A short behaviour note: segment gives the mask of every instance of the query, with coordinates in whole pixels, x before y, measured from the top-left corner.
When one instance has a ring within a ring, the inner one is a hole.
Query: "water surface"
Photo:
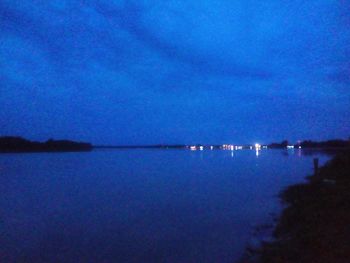
[[[139,150],[98,150],[85,153],[64,153],[0,154],[0,262],[107,262],[233,262],[240,258],[246,246],[254,238],[252,234],[257,226],[270,222],[274,213],[278,213],[281,207],[277,195],[287,185],[304,181],[305,176],[312,173],[312,155],[306,155],[300,150],[291,151],[281,150],[262,150],[257,157],[255,150],[234,151]],[[329,157],[320,155],[321,164]]]

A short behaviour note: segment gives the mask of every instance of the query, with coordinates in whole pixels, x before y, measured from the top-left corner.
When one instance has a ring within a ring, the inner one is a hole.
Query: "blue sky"
[[[1,0],[0,8],[0,135],[17,135],[39,140],[50,138],[65,138],[90,141],[97,144],[211,143],[241,143],[268,142],[285,139],[292,141],[309,138],[317,140],[335,138],[349,138],[350,132],[350,0],[296,1],[269,0],[265,1],[208,1],[102,0],[98,1],[30,0]]]

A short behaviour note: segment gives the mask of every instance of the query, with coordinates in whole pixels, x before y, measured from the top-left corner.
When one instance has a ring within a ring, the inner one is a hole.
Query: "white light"
[[[213,148],[215,147],[211,146],[210,149],[213,150]]]
[[[191,150],[193,151],[196,150],[196,146],[191,146],[190,149]]]
[[[203,146],[200,146],[200,147],[201,152],[204,148]]]

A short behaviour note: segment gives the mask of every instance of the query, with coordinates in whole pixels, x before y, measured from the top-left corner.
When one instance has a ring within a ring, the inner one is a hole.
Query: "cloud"
[[[247,66],[241,65],[232,61],[223,60],[215,56],[211,56],[207,54],[197,52],[197,51],[190,48],[179,46],[175,39],[166,39],[150,29],[148,25],[142,20],[145,10],[141,7],[131,2],[129,2],[123,6],[123,8],[110,6],[100,2],[95,6],[97,11],[111,21],[116,23],[131,34],[140,41],[153,50],[161,54],[172,61],[177,61],[191,66],[193,71],[199,72],[205,74],[231,75],[232,77],[245,78],[267,78],[271,77],[271,73],[265,70]],[[164,21],[154,21],[154,23],[161,23]]]
[[[160,128],[163,138],[191,138],[203,128],[208,133],[200,135],[208,139],[212,133],[227,138],[240,121],[240,130],[249,129],[252,121],[258,119],[259,127],[266,132],[274,130],[263,126],[275,126],[289,116],[293,121],[303,123],[302,114],[295,112],[295,105],[314,115],[320,112],[331,100],[336,101],[339,111],[329,112],[337,120],[342,120],[342,116],[335,116],[341,112],[345,115],[349,113],[348,67],[350,35],[347,0],[336,2],[330,0],[316,1],[214,1],[140,1],[124,0],[110,1],[37,1],[3,0],[0,4],[0,60],[1,72],[0,100],[4,101],[11,97],[15,107],[28,109],[26,114],[7,108],[4,112],[15,117],[32,116],[36,127],[42,127],[52,116],[61,120],[64,126],[80,132],[89,130],[91,138],[95,138],[92,133],[106,135],[104,130],[112,129],[125,139],[147,127],[147,137],[157,136]],[[325,119],[321,119],[313,134],[321,133]],[[254,131],[234,135],[243,138],[253,137]],[[24,130],[13,123],[11,130]],[[100,122],[93,132],[88,127],[94,127],[94,122]],[[25,106],[27,101],[34,101],[32,106]],[[118,135],[109,135],[111,141]],[[38,106],[46,113],[39,113]],[[32,126],[27,122],[26,131]],[[78,121],[77,125],[72,121],[73,117]],[[274,116],[273,121],[265,116]]]
[[[337,85],[338,84],[342,85],[346,85],[345,89],[344,87],[344,92],[347,92],[349,88],[348,86],[350,83],[350,71],[348,70],[343,70],[345,71],[340,71],[333,74],[328,75],[328,78]],[[343,86],[340,86],[340,88],[343,88]]]

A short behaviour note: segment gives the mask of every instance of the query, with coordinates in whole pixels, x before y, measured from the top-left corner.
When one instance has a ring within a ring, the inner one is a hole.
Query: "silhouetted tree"
[[[281,143],[282,148],[283,147],[287,147],[288,144],[289,146],[289,144],[288,140],[283,140]]]

